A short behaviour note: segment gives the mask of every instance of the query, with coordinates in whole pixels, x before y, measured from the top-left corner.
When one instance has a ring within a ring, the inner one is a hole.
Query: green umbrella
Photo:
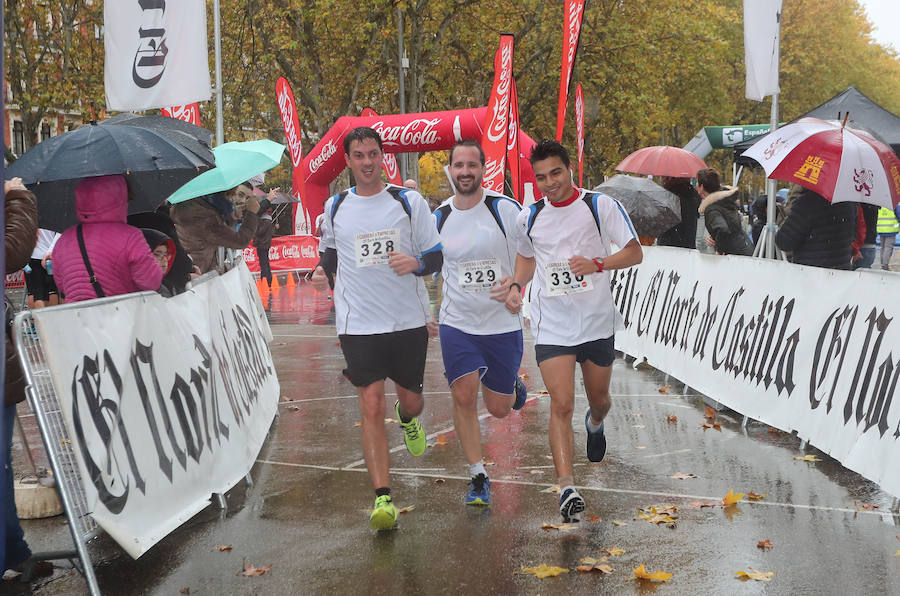
[[[168,202],[174,204],[198,197],[231,189],[253,177],[278,165],[286,147],[269,139],[243,142],[229,142],[212,149],[215,159],[215,167],[192,179],[167,198]]]

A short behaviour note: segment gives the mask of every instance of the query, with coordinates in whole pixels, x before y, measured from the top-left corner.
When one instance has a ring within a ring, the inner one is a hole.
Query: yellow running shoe
[[[392,499],[390,495],[376,496],[374,508],[370,516],[370,527],[375,530],[390,530],[395,527],[398,514],[396,507],[392,504]]]
[[[403,423],[399,411],[399,399],[395,404],[395,411],[399,423],[404,432],[405,443],[409,453],[415,456],[420,456],[426,451],[426,437],[423,429],[417,417],[413,417],[408,423]]]

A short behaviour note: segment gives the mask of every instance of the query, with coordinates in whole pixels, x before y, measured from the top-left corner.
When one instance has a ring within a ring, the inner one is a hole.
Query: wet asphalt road
[[[303,283],[296,288],[282,288],[268,301],[275,337],[271,345],[282,388],[280,413],[252,471],[253,486],[241,483],[227,495],[228,512],[208,508],[134,562],[104,536],[93,545],[101,587],[109,594],[238,594],[872,594],[900,594],[900,528],[890,510],[892,499],[872,484],[811,447],[801,451],[798,438],[751,422],[744,431],[735,412],[720,412],[721,431],[704,429],[704,398],[660,372],[618,357],[612,380],[613,408],[606,423],[609,449],[605,462],[591,465],[584,455],[584,389],[576,390],[576,477],[592,519],[571,530],[542,530],[543,522],[560,522],[546,432],[550,410],[528,338],[522,367],[531,395],[526,407],[502,420],[482,416],[484,450],[493,489],[491,509],[468,508],[461,502],[467,486],[465,462],[452,428],[452,406],[441,363],[439,341],[431,339],[425,382],[426,408],[422,418],[431,446],[421,458],[407,454],[398,425],[389,423],[394,503],[415,508],[402,516],[396,532],[370,532],[367,522],[373,494],[360,449],[356,390],[339,374],[344,365],[335,335],[330,301]],[[65,526],[57,519],[23,523],[31,546],[38,550],[68,546]],[[87,590],[77,574],[58,570],[52,580],[34,584],[36,594],[84,594]],[[660,504],[678,506],[674,529],[635,518],[639,508]],[[621,548],[625,553],[609,557],[610,574],[577,572],[579,558],[604,556],[605,547]],[[719,501],[729,491],[766,493],[763,501],[699,508],[690,501]],[[665,585],[633,580],[632,568],[642,564],[674,574]],[[519,570],[544,563],[570,569],[558,577],[540,579]],[[776,573],[770,582],[740,581],[733,572],[753,568]],[[239,577],[243,558],[272,570],[259,577]],[[824,461],[809,463],[793,459],[804,454],[816,454]],[[3,593],[28,593],[4,581]],[[697,475],[692,480],[670,478],[677,473]],[[774,545],[766,551],[756,547],[765,539]],[[216,545],[232,545],[232,551],[220,552]]]

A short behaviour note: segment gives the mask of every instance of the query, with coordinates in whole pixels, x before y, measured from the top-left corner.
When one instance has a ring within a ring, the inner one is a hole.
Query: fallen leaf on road
[[[717,506],[721,504],[721,503],[710,502],[708,501],[693,500],[688,503],[689,507],[690,506],[699,508],[708,507],[712,508]]]
[[[445,479],[441,478],[438,478],[434,480],[435,485],[436,484],[441,484],[445,483]]]
[[[633,568],[634,577],[635,579],[650,580],[654,580],[662,582],[665,582],[673,576],[673,574],[661,570],[651,573],[647,572],[644,563],[637,568]]]
[[[626,552],[622,549],[615,547],[606,547],[601,550],[611,556],[620,556]]]
[[[387,424],[393,423],[397,423],[398,422],[396,419],[390,418],[385,418],[384,421]]]
[[[398,508],[398,514],[403,514],[408,513],[414,510],[415,509],[415,505],[409,505],[409,506]]]
[[[188,587],[184,587],[186,588],[182,588],[179,592],[181,594],[189,595],[190,593],[190,588]]]
[[[603,574],[609,574],[613,572],[613,568],[609,564],[605,563],[600,563],[598,564],[585,564],[576,566],[576,570],[583,572],[590,572],[597,571]]]
[[[734,493],[733,489],[730,489],[728,494],[723,498],[722,503],[724,506],[732,505],[738,502],[743,499],[745,495],[742,493]]]
[[[529,377],[530,376],[526,373],[523,373],[518,375],[520,379],[528,379]]]
[[[567,531],[575,529],[577,526],[571,523],[560,523],[552,524],[554,523],[545,522],[540,528],[546,531],[554,530]]]
[[[218,545],[215,547],[218,551],[223,552],[231,551],[233,547],[232,545]]]
[[[495,466],[496,464],[495,462],[485,459],[483,461],[483,465],[486,466]]]
[[[793,459],[796,460],[810,462],[814,462],[823,461],[822,459],[812,454],[802,456],[794,456]]]
[[[758,542],[757,547],[764,550],[773,548],[773,545],[768,538],[767,540],[760,541]]]
[[[694,479],[699,478],[695,475],[693,474],[675,473],[677,474],[673,474],[670,478],[683,480],[686,479]]]
[[[272,569],[272,565],[267,565],[257,568],[251,563],[247,562],[245,557],[242,561],[242,570],[240,574],[241,575],[249,577],[262,575]]]
[[[587,519],[590,522],[598,522],[602,521],[602,517],[595,515],[589,515]]]
[[[858,503],[854,499],[854,505],[858,511],[868,511],[875,510],[879,508],[879,506],[865,503]]]
[[[665,386],[658,389],[659,393],[663,394],[667,394],[669,389],[671,388],[670,384]]]
[[[751,571],[736,571],[735,574],[739,579],[744,580],[752,579],[759,581],[770,581],[774,575],[774,572],[764,572],[756,570],[752,568],[747,568]]]
[[[580,563],[587,565],[595,565],[609,561],[606,557],[597,558],[591,557],[584,557],[579,560]]]
[[[705,406],[705,413],[704,415],[706,419],[710,421],[715,420],[716,416],[716,411],[712,408],[709,406]]]
[[[763,500],[766,496],[766,493],[758,494],[755,493],[751,491],[747,495],[747,499],[751,501],[759,501]]]
[[[531,574],[539,578],[556,577],[563,573],[568,573],[569,569],[553,566],[549,566],[545,564],[533,567],[521,567],[521,571],[515,573]]]
[[[545,390],[542,390],[538,392],[540,395],[549,395],[549,392]]]
[[[627,522],[616,520],[612,520],[612,523],[617,526],[626,526],[627,524]]]
[[[554,485],[550,488],[550,492],[553,493],[558,493],[560,492],[560,488],[558,485]]]
[[[673,414],[669,414],[667,417],[667,423],[672,424],[678,423],[677,422],[677,416]]]
[[[633,425],[633,428],[646,428],[646,425],[640,424],[636,424],[638,425]]]
[[[355,427],[359,427],[361,426],[361,422],[359,421],[355,422],[354,425]]]
[[[638,509],[638,516],[634,519],[642,519],[654,524],[663,524],[670,528],[675,528],[677,517],[675,506],[651,506],[648,510]]]
[[[705,431],[708,429],[712,428],[720,432],[721,432],[721,422],[717,421],[713,421],[711,422],[705,422],[701,424],[701,428]]]
[[[288,410],[293,411],[298,411],[301,409],[297,406],[290,406],[289,405]]]
[[[435,446],[446,446],[448,442],[447,436],[442,434],[435,437]]]

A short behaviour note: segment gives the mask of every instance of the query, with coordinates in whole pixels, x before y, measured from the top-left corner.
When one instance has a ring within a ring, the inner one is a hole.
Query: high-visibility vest
[[[895,234],[900,233],[900,223],[892,210],[882,207],[878,210],[877,229],[877,234]]]

